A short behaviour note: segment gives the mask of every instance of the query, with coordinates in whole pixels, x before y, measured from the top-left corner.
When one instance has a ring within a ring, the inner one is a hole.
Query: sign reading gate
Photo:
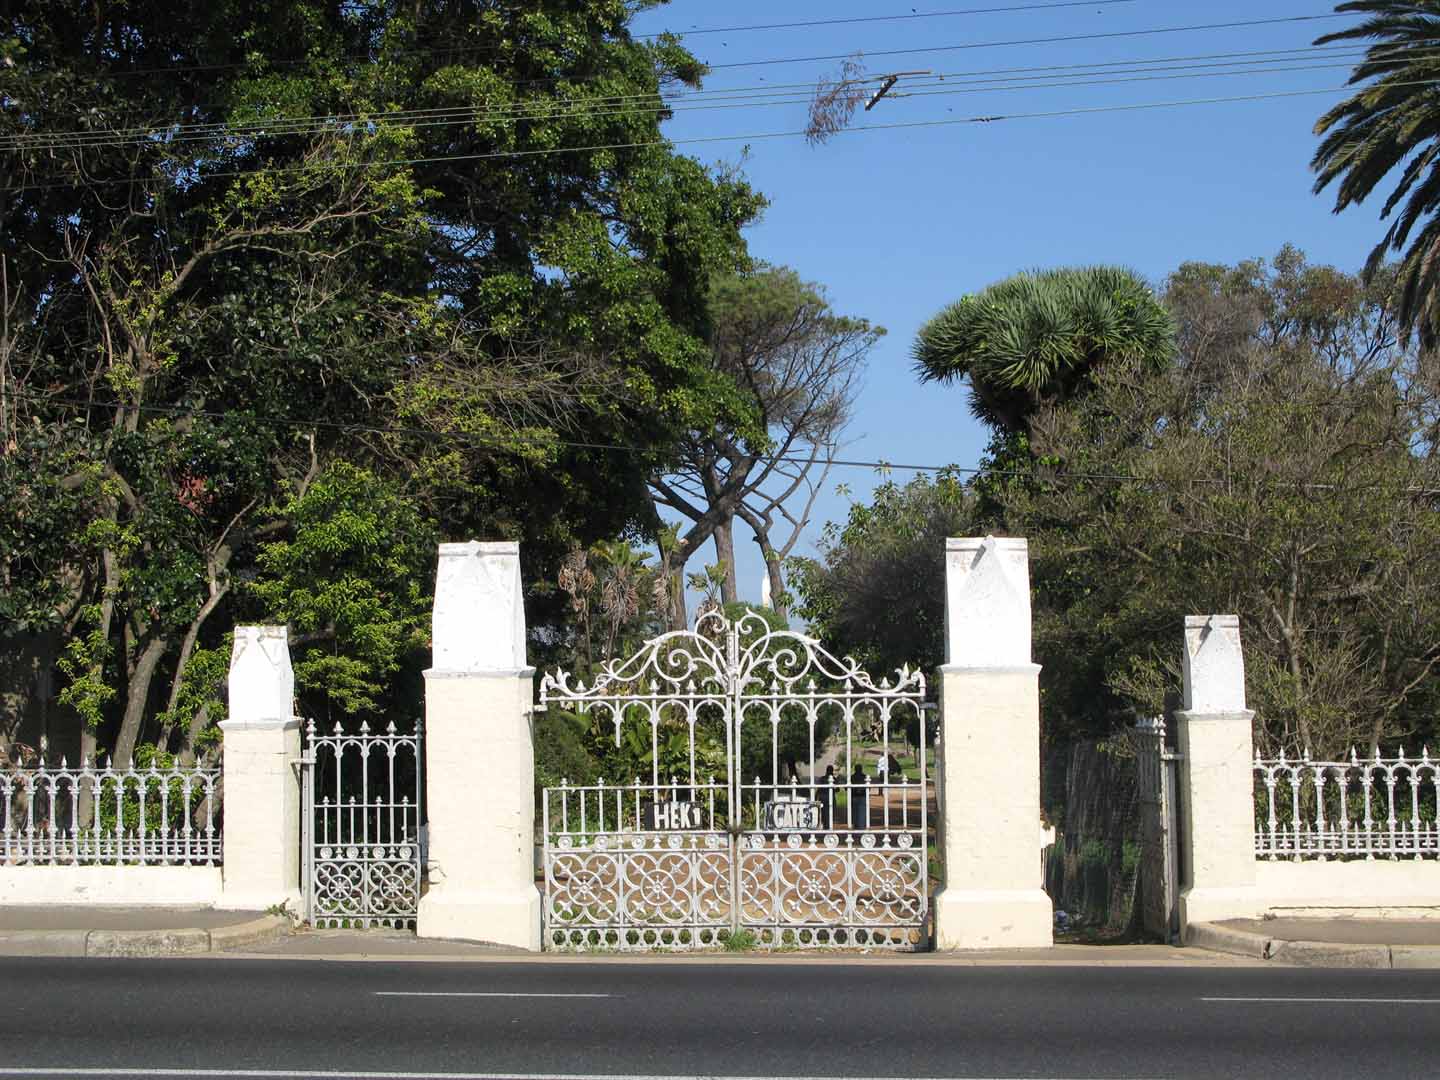
[[[773,831],[816,831],[822,829],[822,805],[818,802],[796,797],[778,797],[764,804],[763,829]]]
[[[652,830],[684,830],[701,828],[703,823],[700,805],[693,802],[683,801],[654,802],[645,808],[644,823],[646,828]]]

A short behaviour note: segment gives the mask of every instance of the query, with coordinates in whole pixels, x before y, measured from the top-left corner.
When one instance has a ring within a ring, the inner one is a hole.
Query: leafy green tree
[[[1120,268],[1100,266],[1019,273],[949,306],[921,327],[912,351],[920,380],[950,382],[968,378],[971,410],[977,418],[1005,433],[1024,434],[1028,418],[1043,406],[1074,396],[1105,363],[1140,362],[1154,367],[1164,364],[1173,353],[1173,324],[1147,285],[1132,272]]]
[[[1387,282],[1364,283],[1285,249],[1272,263],[1250,262],[1231,267],[1186,263],[1169,280],[1165,300],[1180,324],[1179,362],[1158,372],[1121,364],[1098,374],[1091,393],[1035,418],[1035,450],[1059,463],[1051,475],[1041,468],[1035,486],[1006,491],[1006,527],[1030,538],[1037,603],[1036,636],[1049,733],[1100,733],[1138,713],[1159,713],[1178,699],[1177,629],[1186,613],[1238,612],[1245,632],[1247,683],[1261,747],[1326,753],[1432,739],[1440,652],[1440,611],[1431,586],[1440,570],[1440,515],[1433,496],[1439,462],[1422,435],[1434,392],[1417,376],[1419,356],[1399,343]]]
[[[1433,348],[1440,337],[1440,273],[1432,254],[1440,238],[1440,162],[1440,112],[1433,97],[1440,37],[1440,4],[1433,0],[1357,0],[1337,5],[1336,11],[1365,16],[1361,22],[1317,39],[1316,46],[1342,42],[1373,41],[1348,81],[1358,91],[1329,110],[1315,123],[1315,132],[1323,138],[1312,159],[1316,194],[1335,184],[1335,213],[1364,202],[1388,176],[1395,175],[1394,185],[1378,213],[1381,220],[1394,219],[1369,256],[1365,273],[1372,276],[1392,252],[1399,254],[1397,318],[1404,331],[1415,331],[1426,348]]]
[[[972,535],[976,526],[975,496],[956,474],[943,472],[934,479],[922,475],[901,486],[889,481],[876,489],[870,504],[853,504],[844,528],[828,525],[822,540],[820,559],[793,559],[792,572],[801,601],[799,611],[814,632],[836,653],[852,655],[873,672],[891,671],[905,665],[929,671],[943,662],[944,554],[946,537]]]
[[[408,655],[424,649],[431,611],[437,531],[391,483],[348,463],[336,462],[278,511],[291,524],[286,537],[262,544],[256,559],[256,579],[244,588],[262,621],[289,625],[297,690],[308,716],[332,720],[348,715],[382,712],[385,689]],[[418,697],[408,710],[418,713]]]
[[[1440,574],[1440,468],[1435,421],[1440,395],[1432,355],[1402,342],[1389,281],[1382,275],[1368,283],[1284,249],[1273,259],[1231,266],[1185,263],[1168,281],[1163,300],[1177,327],[1175,361],[1157,367],[1138,357],[1096,368],[1084,392],[1035,410],[1012,463],[1021,477],[986,477],[950,489],[923,481],[879,490],[800,577],[805,615],[833,646],[889,664],[900,658],[938,663],[942,638],[943,536],[987,529],[1029,537],[1044,736],[1052,745],[1098,735],[1179,704],[1178,629],[1188,613],[1236,612],[1245,628],[1248,696],[1257,713],[1257,745],[1328,754],[1382,745],[1434,743],[1440,685],[1440,605],[1432,585]],[[887,653],[909,633],[907,657]]]
[[[728,605],[738,601],[733,532],[736,517],[748,525],[765,561],[773,602],[782,613],[788,605],[782,566],[810,522],[810,512],[851,415],[854,394],[866,357],[885,331],[863,320],[834,314],[822,289],[783,267],[760,266],[744,273],[716,276],[709,293],[709,360],[716,375],[737,386],[745,404],[739,420],[727,416],[687,431],[678,462],[652,476],[650,487],[656,510],[679,513],[688,524],[666,551],[666,570],[674,583],[697,548],[713,536],[718,564],[724,568],[720,600]],[[682,590],[673,587],[672,628],[686,625]]]
[[[0,652],[31,658],[6,692],[16,715],[37,716],[35,698],[53,692],[88,752],[104,743],[124,765],[141,739],[201,734],[178,710],[211,697],[184,684],[194,659],[219,648],[230,625],[262,595],[273,610],[354,630],[348,652],[307,669],[338,709],[381,707],[371,688],[392,659],[363,649],[409,632],[345,618],[343,559],[328,565],[302,532],[322,523],[297,519],[341,475],[368,476],[357,520],[400,531],[380,539],[347,536],[348,549],[412,551],[409,527],[422,520],[447,539],[479,534],[525,539],[530,579],[546,579],[567,549],[648,525],[645,481],[683,432],[743,409],[743,400],[708,362],[708,282],[748,263],[740,231],[763,203],[741,178],[676,154],[660,135],[663,85],[698,80],[702,66],[673,39],[635,40],[627,23],[647,2],[336,4],[307,1],[119,4],[18,0],[0,14],[0,284],[0,539]],[[262,586],[298,576],[305,565],[338,575],[291,612]],[[25,673],[58,668],[62,678],[49,692]],[[536,598],[541,619],[564,619],[552,595]],[[373,595],[362,602],[400,611],[397,597]],[[637,456],[590,448],[614,443],[640,448]],[[236,584],[257,578],[263,591],[242,595]]]

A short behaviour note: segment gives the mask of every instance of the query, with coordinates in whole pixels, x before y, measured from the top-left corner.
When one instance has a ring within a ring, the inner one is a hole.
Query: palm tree
[[[1067,399],[1083,389],[1095,367],[1110,361],[1133,361],[1155,366],[1168,361],[1174,353],[1174,322],[1141,278],[1124,268],[1099,266],[1019,273],[945,308],[921,328],[911,352],[921,381],[969,379],[971,411],[985,423],[1008,432],[1024,432],[1031,415],[1043,404]]]
[[[1328,111],[1315,125],[1315,133],[1324,137],[1312,160],[1317,194],[1337,180],[1335,213],[1364,201],[1393,169],[1405,165],[1378,216],[1385,221],[1403,201],[1404,205],[1366,261],[1365,276],[1371,278],[1389,251],[1404,252],[1397,273],[1397,318],[1404,331],[1417,333],[1424,347],[1434,347],[1440,332],[1440,224],[1434,212],[1440,205],[1440,0],[1359,0],[1338,5],[1337,12],[1359,12],[1371,16],[1359,25],[1318,38],[1315,45],[1366,39],[1375,40],[1348,80],[1351,86],[1366,84],[1349,98]]]

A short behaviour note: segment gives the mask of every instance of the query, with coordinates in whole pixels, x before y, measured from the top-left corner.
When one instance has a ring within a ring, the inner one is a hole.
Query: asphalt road
[[[620,964],[378,963],[210,959],[128,961],[0,958],[0,1080],[18,1076],[419,1076],[876,1077],[1435,1076],[1440,1045],[1440,973],[1295,969],[1017,968],[849,963]]]

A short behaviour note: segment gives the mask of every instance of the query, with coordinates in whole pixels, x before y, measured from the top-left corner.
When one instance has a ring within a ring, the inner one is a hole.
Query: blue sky
[[[909,350],[918,327],[947,304],[1021,269],[1097,263],[1125,264],[1157,283],[1187,259],[1229,263],[1271,255],[1289,241],[1313,260],[1355,271],[1381,233],[1374,206],[1332,215],[1330,197],[1311,195],[1312,123],[1344,94],[1327,92],[1275,99],[845,133],[816,148],[800,137],[756,137],[805,127],[805,104],[679,110],[664,131],[682,150],[708,162],[738,164],[772,206],[748,235],[752,253],[825,286],[837,310],[881,323],[890,332],[871,357],[844,456],[902,463],[975,465],[987,434],[968,414],[963,387],[920,386],[910,371]],[[751,63],[863,51],[870,74],[927,69],[948,79],[930,88],[971,92],[887,98],[855,124],[896,124],[1342,88],[1354,58],[1307,49],[1317,35],[1353,23],[1353,16],[1263,25],[1038,43],[1034,39],[1333,14],[1333,6],[1316,0],[1099,2],[1069,7],[1038,7],[1048,0],[938,0],[933,3],[777,0],[678,0],[638,18],[635,32],[676,31],[713,68],[705,92],[812,83],[839,61]],[[1150,61],[1191,65],[1191,71],[1151,71],[1146,82],[972,90],[996,69]],[[833,472],[800,552],[812,551],[825,520],[840,520],[883,479],[870,469],[848,468]],[[1243,74],[1196,77],[1194,56],[1305,49],[1304,61],[1250,57]],[[755,25],[1022,6],[1034,9],[788,29],[701,31]],[[737,522],[736,543],[742,598],[757,599],[762,564],[745,528]],[[880,57],[887,50],[927,50]]]

